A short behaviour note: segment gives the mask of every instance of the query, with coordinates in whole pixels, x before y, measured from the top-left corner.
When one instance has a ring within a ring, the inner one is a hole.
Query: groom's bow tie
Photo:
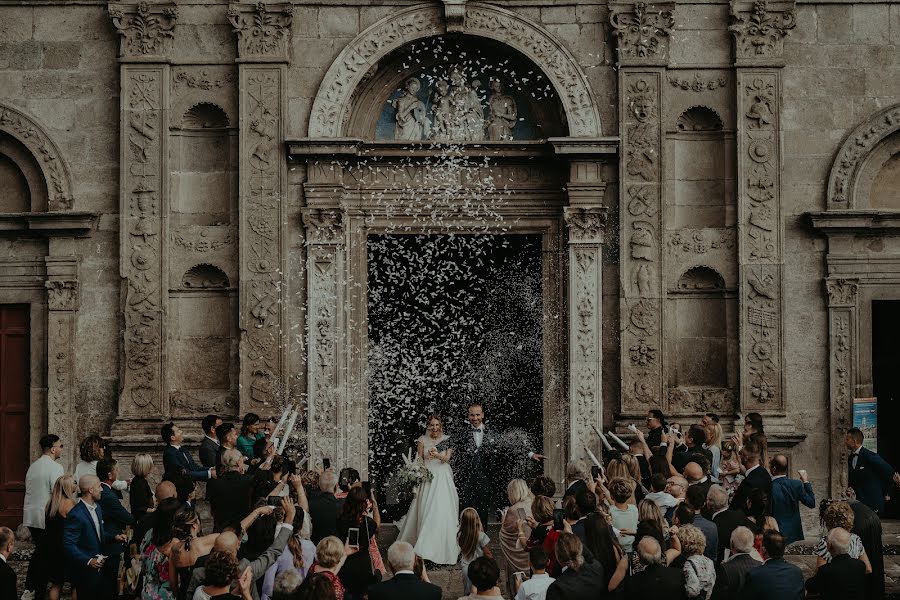
[[[472,430],[474,432],[483,432],[483,426],[475,427],[473,425]]]

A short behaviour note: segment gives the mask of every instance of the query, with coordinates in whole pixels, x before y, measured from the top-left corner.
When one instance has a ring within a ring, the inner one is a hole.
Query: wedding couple
[[[442,418],[436,415],[429,416],[426,433],[417,440],[418,455],[433,475],[432,480],[421,485],[406,516],[401,520],[399,540],[411,543],[419,556],[437,564],[455,564],[460,551],[456,540],[461,508],[474,507],[482,520],[483,527],[487,526],[492,497],[493,465],[499,461],[520,458],[500,455],[498,434],[485,428],[483,407],[477,402],[468,407],[468,425],[451,436],[445,433]],[[545,458],[540,454],[528,452],[527,458],[540,461]]]

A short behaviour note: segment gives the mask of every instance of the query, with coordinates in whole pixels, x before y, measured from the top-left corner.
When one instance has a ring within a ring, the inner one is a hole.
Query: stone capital
[[[48,308],[52,311],[74,311],[78,310],[79,304],[79,296],[78,289],[79,285],[77,280],[50,280],[45,282],[45,286],[48,294]]]
[[[664,3],[648,4],[644,2],[633,3],[609,3],[609,20],[618,39],[617,50],[618,62],[619,66],[631,66],[635,65],[646,66],[665,66],[668,61],[670,36],[675,23],[674,14],[675,3]]]
[[[859,283],[858,279],[838,278],[827,278],[825,281],[829,307],[856,307]]]
[[[229,4],[227,15],[237,37],[239,62],[290,62],[290,40],[293,15],[293,7],[291,3],[268,4],[259,2],[254,4],[244,3],[235,3]]]
[[[343,213],[340,209],[334,208],[308,208],[303,211],[302,216],[303,221],[308,233],[308,241],[311,243],[317,243],[336,244],[340,242],[343,233],[344,217]]]
[[[780,65],[783,53],[783,40],[796,25],[794,0],[773,2],[766,0],[757,0],[750,2],[743,0],[732,0],[730,7],[730,15],[731,23],[728,28],[734,38],[735,61],[738,66],[747,66]]]
[[[605,207],[599,206],[569,206],[564,209],[564,218],[569,230],[570,242],[585,243],[604,243],[604,232],[607,220],[607,211]]]
[[[108,9],[111,20],[120,38],[119,58],[121,62],[167,62],[167,57],[170,53],[178,12],[177,4],[171,3],[152,4],[145,1],[137,4],[109,4]]]
[[[444,7],[444,14],[447,32],[460,32],[464,30],[465,24],[465,17],[467,0],[442,0]]]

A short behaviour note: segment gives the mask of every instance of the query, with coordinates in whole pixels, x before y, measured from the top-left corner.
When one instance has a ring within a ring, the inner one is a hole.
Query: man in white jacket
[[[29,563],[23,598],[33,598],[37,600],[43,600],[47,583],[44,566],[41,557],[43,537],[45,526],[45,512],[54,484],[64,473],[64,467],[58,462],[63,450],[63,445],[58,435],[50,434],[42,437],[39,442],[43,454],[29,466],[25,480],[25,493],[23,509],[23,524],[29,528],[36,550],[35,555]]]

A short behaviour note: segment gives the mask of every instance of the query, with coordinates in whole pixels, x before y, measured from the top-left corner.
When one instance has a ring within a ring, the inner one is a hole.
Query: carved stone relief
[[[120,38],[119,58],[141,59],[151,62],[165,62],[163,57],[169,52],[174,35],[174,31],[178,14],[178,8],[174,3],[156,4],[141,2],[137,4],[109,4],[109,14]]]
[[[734,404],[735,396],[732,390],[725,388],[677,387],[669,389],[668,398],[670,409],[677,412],[700,413],[712,412],[719,413],[727,413],[734,410]]]
[[[244,4],[238,3],[230,4],[227,13],[228,18],[233,27],[237,37],[239,58],[260,61],[272,60],[280,62],[289,61],[291,27],[293,16],[293,7],[290,3],[270,4],[259,2],[255,4]]]
[[[859,284],[858,280],[841,278],[831,278],[826,280],[826,289],[828,297],[828,304],[830,307],[843,306],[856,306]]]
[[[48,211],[55,211],[69,210],[73,208],[73,200],[69,172],[62,158],[58,148],[39,124],[19,110],[0,104],[0,130],[9,134],[24,145],[39,162],[48,188]]]
[[[658,406],[663,404],[661,381],[661,284],[660,250],[661,218],[660,112],[661,72],[629,72],[622,73],[623,156],[622,175],[622,206],[620,210],[620,246],[626,250],[620,254],[622,299],[621,304],[622,334],[621,338],[623,411],[645,411],[648,404]]]
[[[49,280],[44,283],[48,293],[48,308],[52,311],[74,311],[78,310],[79,303],[78,280]]]
[[[79,307],[79,282],[75,279],[49,279],[45,284],[48,305],[47,374],[47,397],[48,429],[61,437],[65,444],[76,444],[72,410],[74,405],[73,391],[76,311]],[[66,271],[74,275],[76,268],[75,259],[47,257],[48,271],[58,272]]]
[[[701,72],[695,72],[692,78],[681,78],[671,74],[667,78],[671,86],[685,91],[700,92],[717,90],[723,88],[727,85],[727,77],[723,76],[710,78],[705,77]]]
[[[619,65],[637,64],[646,65],[664,65],[668,62],[669,38],[674,27],[674,3],[648,4],[644,2],[637,2],[632,4],[610,4],[609,20],[618,39],[617,45],[618,61]]]
[[[768,61],[774,58],[780,58],[783,52],[783,41],[786,36],[796,25],[794,9],[794,2],[770,2],[766,0],[756,0],[752,3],[733,0],[731,4],[731,22],[729,29],[735,39],[735,57],[738,62]]]
[[[363,32],[346,47],[332,64],[325,76],[313,104],[308,132],[309,137],[342,137],[353,92],[369,71],[383,57],[392,51],[415,40],[442,33],[445,27],[441,9],[436,6],[416,6],[401,11],[380,21]],[[511,11],[485,4],[469,2],[465,8],[464,32],[498,40],[517,49],[537,64],[554,86],[564,107],[569,127],[569,134],[573,136],[596,137],[601,135],[599,113],[584,76],[573,56],[563,45],[537,26]]]

